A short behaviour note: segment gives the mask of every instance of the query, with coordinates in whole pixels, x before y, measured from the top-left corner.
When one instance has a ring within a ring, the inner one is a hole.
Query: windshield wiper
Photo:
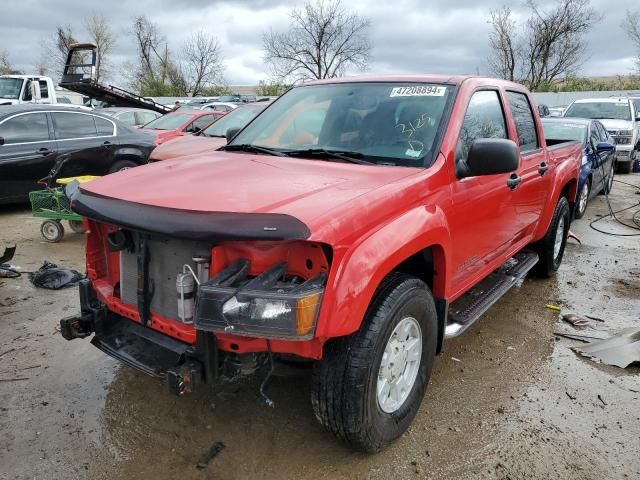
[[[243,151],[248,152],[261,153],[269,155],[278,156],[284,157],[289,156],[287,153],[273,149],[268,148],[250,144],[230,144],[222,147],[223,150],[228,151]]]
[[[338,159],[346,162],[365,165],[375,165],[375,163],[363,159],[364,155],[363,153],[355,151],[331,150],[320,148],[311,148],[313,149],[299,150],[290,150],[286,153],[291,156],[298,156],[302,157],[309,156],[313,157],[318,156],[325,156],[334,159]]]

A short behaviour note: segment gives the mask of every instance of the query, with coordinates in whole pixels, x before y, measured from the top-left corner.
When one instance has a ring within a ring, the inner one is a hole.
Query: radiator
[[[153,294],[150,306],[151,312],[173,320],[178,320],[176,281],[177,274],[181,272],[184,264],[190,265],[195,272],[196,266],[192,260],[193,257],[210,257],[212,245],[204,243],[169,238],[151,237],[148,243],[149,251],[149,276],[153,290]],[[137,306],[137,254],[138,234],[134,234],[134,242],[136,247],[132,253],[126,250],[120,251],[120,281],[121,299],[124,303]]]

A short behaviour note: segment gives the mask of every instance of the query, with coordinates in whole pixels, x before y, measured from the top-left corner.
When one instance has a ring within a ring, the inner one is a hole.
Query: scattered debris
[[[224,442],[217,442],[209,448],[202,456],[196,465],[196,468],[201,469],[205,469],[213,458],[215,458],[225,447]]]
[[[577,241],[577,243],[581,245],[582,243],[581,241],[573,232],[569,231],[567,239],[573,239]]]
[[[576,400],[577,397],[573,396],[568,392],[565,392],[568,397],[572,400]]]
[[[550,309],[556,311],[561,311],[561,307],[556,305],[551,304],[547,304],[545,307],[548,309]]]
[[[571,313],[563,315],[562,319],[575,327],[580,328],[585,327],[589,325],[589,320],[586,318],[576,314]]]
[[[7,278],[16,278],[20,276],[20,272],[14,267],[8,263],[14,256],[16,249],[16,245],[11,245],[13,246],[6,247],[3,253],[0,257],[0,277]]]
[[[605,320],[600,318],[588,315],[585,315],[586,318],[596,321],[601,322],[605,322]]]
[[[587,336],[583,335],[569,334],[558,332],[554,332],[554,335],[558,336],[587,343],[591,342],[595,340],[605,340],[605,339],[598,337]]]
[[[452,360],[456,362],[461,362],[461,360],[455,357],[451,357],[451,361]]]
[[[571,347],[574,351],[593,360],[601,362],[610,365],[625,368],[632,364],[640,361],[640,329],[627,329],[616,335],[607,339],[597,341],[580,348],[576,347]]]
[[[29,377],[17,377],[13,378],[0,378],[0,382],[6,382],[21,381],[28,380],[31,378]]]
[[[41,267],[36,271],[29,274],[29,278],[32,284],[37,287],[55,290],[74,286],[85,277],[77,271],[64,267],[59,267],[55,264],[45,261]]]
[[[604,400],[600,394],[598,394],[597,397],[601,402],[605,407],[607,404]]]

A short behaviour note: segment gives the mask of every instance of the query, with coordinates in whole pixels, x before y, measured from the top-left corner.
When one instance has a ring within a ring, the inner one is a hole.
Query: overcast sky
[[[135,61],[135,45],[129,33],[135,15],[144,15],[157,24],[172,49],[178,50],[181,44],[192,32],[203,29],[217,36],[222,46],[226,65],[225,79],[229,85],[255,85],[260,79],[269,79],[262,58],[262,32],[268,29],[285,30],[289,23],[288,11],[304,1],[268,0],[202,1],[178,0],[97,1],[75,0],[4,0],[0,17],[0,48],[7,51],[13,64],[26,73],[32,73],[42,56],[41,47],[44,38],[53,34],[57,25],[70,25],[78,41],[88,41],[82,20],[93,14],[105,15],[118,38],[111,58],[113,83],[123,82],[119,67],[127,61]],[[486,59],[488,52],[489,11],[507,3],[518,16],[524,14],[523,2],[499,0],[450,0],[443,2],[431,2],[424,0],[351,0],[343,2],[352,10],[371,19],[370,37],[373,47],[369,73],[486,73]],[[640,8],[639,0],[592,0],[593,7],[605,14],[605,19],[588,35],[589,57],[582,68],[582,75],[601,76],[631,73],[634,63],[634,48],[619,26],[628,8]],[[539,1],[541,7],[554,3]]]

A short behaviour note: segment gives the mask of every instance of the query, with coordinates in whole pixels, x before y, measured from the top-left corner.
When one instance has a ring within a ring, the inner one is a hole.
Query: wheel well
[[[399,272],[409,274],[418,278],[425,282],[429,287],[432,292],[438,316],[438,335],[437,354],[441,351],[448,312],[448,302],[444,295],[445,281],[445,262],[444,251],[440,245],[432,245],[417,252],[409,257],[392,269],[393,272]]]
[[[561,198],[563,195],[568,200],[571,207],[573,208],[576,200],[577,192],[577,183],[576,179],[572,179],[566,183],[562,189],[560,194]]]
[[[140,165],[144,163],[141,159],[141,158],[135,155],[129,154],[120,154],[122,155],[117,155],[114,159],[114,164],[121,161],[131,161],[137,164],[138,165]]]

